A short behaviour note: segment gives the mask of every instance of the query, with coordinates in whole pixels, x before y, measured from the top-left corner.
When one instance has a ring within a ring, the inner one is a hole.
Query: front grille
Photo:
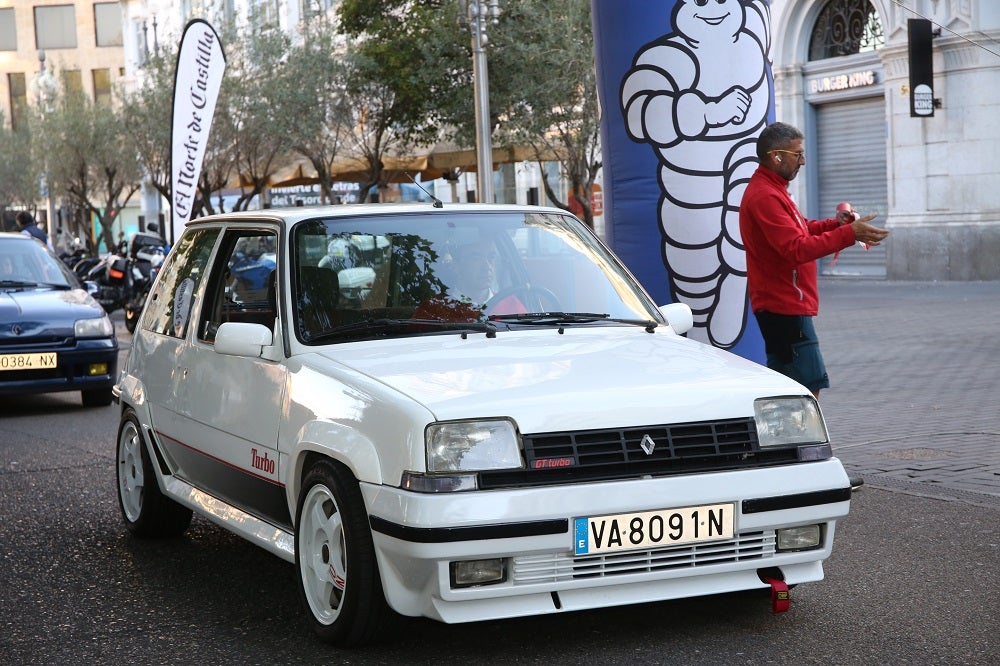
[[[0,383],[7,382],[38,381],[57,379],[63,377],[63,369],[56,368],[41,370],[24,370],[6,371],[0,372]]]
[[[43,336],[33,336],[29,338],[14,336],[6,337],[8,336],[0,337],[0,353],[13,353],[9,350],[14,349],[19,353],[25,353],[45,351],[55,348],[72,347],[74,338],[70,337],[57,335],[45,335]]]
[[[745,468],[797,461],[796,449],[760,450],[753,417],[736,419],[620,429],[577,431],[528,435],[522,436],[526,469],[481,472],[479,488],[488,489],[585,482]],[[651,453],[642,447],[645,440],[647,450],[652,445]]]
[[[775,536],[773,531],[757,531],[738,534],[734,539],[707,543],[621,553],[575,557],[567,552],[515,557],[513,563],[512,580],[515,586],[564,582],[573,580],[659,572],[668,570],[697,568],[713,565],[769,558],[775,555]]]

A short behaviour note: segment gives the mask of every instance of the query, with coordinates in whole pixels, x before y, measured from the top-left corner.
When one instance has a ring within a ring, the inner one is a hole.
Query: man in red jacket
[[[788,183],[795,178],[805,161],[802,131],[783,123],[774,123],[764,129],[758,139],[756,150],[759,164],[746,189],[741,202],[739,217],[742,240],[746,250],[748,288],[751,308],[756,317],[764,340],[768,367],[797,380],[818,397],[820,390],[830,386],[812,321],[818,310],[817,273],[816,260],[849,247],[858,241],[877,246],[890,232],[868,224],[876,215],[872,214],[856,219],[852,212],[839,212],[837,218],[821,220],[806,220],[788,193]]]

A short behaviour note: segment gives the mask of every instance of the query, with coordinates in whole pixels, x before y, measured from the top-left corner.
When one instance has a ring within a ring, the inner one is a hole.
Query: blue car
[[[86,291],[73,273],[52,253],[38,241],[20,234],[0,233],[0,396],[71,391],[81,391],[83,406],[106,406],[112,402],[112,388],[117,378],[118,343],[113,324],[98,302]]]

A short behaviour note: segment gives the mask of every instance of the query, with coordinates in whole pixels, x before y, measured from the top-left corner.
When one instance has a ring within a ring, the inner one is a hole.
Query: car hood
[[[27,341],[30,337],[43,336],[72,336],[75,322],[81,319],[102,317],[104,311],[98,302],[82,289],[39,289],[0,290],[0,338],[11,338],[16,335],[17,339]],[[19,332],[14,332],[15,326]]]
[[[497,337],[448,335],[380,341],[378,345],[348,344],[328,348],[322,355],[366,375],[421,404],[441,420],[476,417],[512,416],[524,432],[598,428],[617,423],[647,423],[682,422],[753,415],[753,399],[764,396],[809,394],[803,386],[773,371],[724,351],[665,332],[647,333],[640,327],[567,327],[562,335],[554,329],[497,333]]]

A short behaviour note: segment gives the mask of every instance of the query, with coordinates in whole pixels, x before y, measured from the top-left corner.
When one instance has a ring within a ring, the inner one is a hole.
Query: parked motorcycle
[[[84,244],[78,236],[70,242],[68,249],[60,253],[59,257],[70,269],[74,269],[79,262],[87,257]]]
[[[80,279],[96,283],[98,287],[94,296],[108,313],[124,308],[126,326],[130,333],[134,330],[148,291],[165,256],[165,245],[157,234],[137,233],[132,238],[130,243],[123,241],[115,251],[101,258],[84,272]]]
[[[134,235],[129,250],[129,256],[131,275],[131,286],[124,306],[126,328],[131,334],[135,330],[139,316],[146,301],[149,291],[164,260],[167,249],[159,235],[144,233]]]
[[[115,251],[100,257],[87,269],[82,261],[77,271],[83,281],[97,284],[97,289],[93,296],[109,314],[124,306],[127,293],[127,280],[129,273],[125,255],[127,251],[127,244],[123,241]]]

